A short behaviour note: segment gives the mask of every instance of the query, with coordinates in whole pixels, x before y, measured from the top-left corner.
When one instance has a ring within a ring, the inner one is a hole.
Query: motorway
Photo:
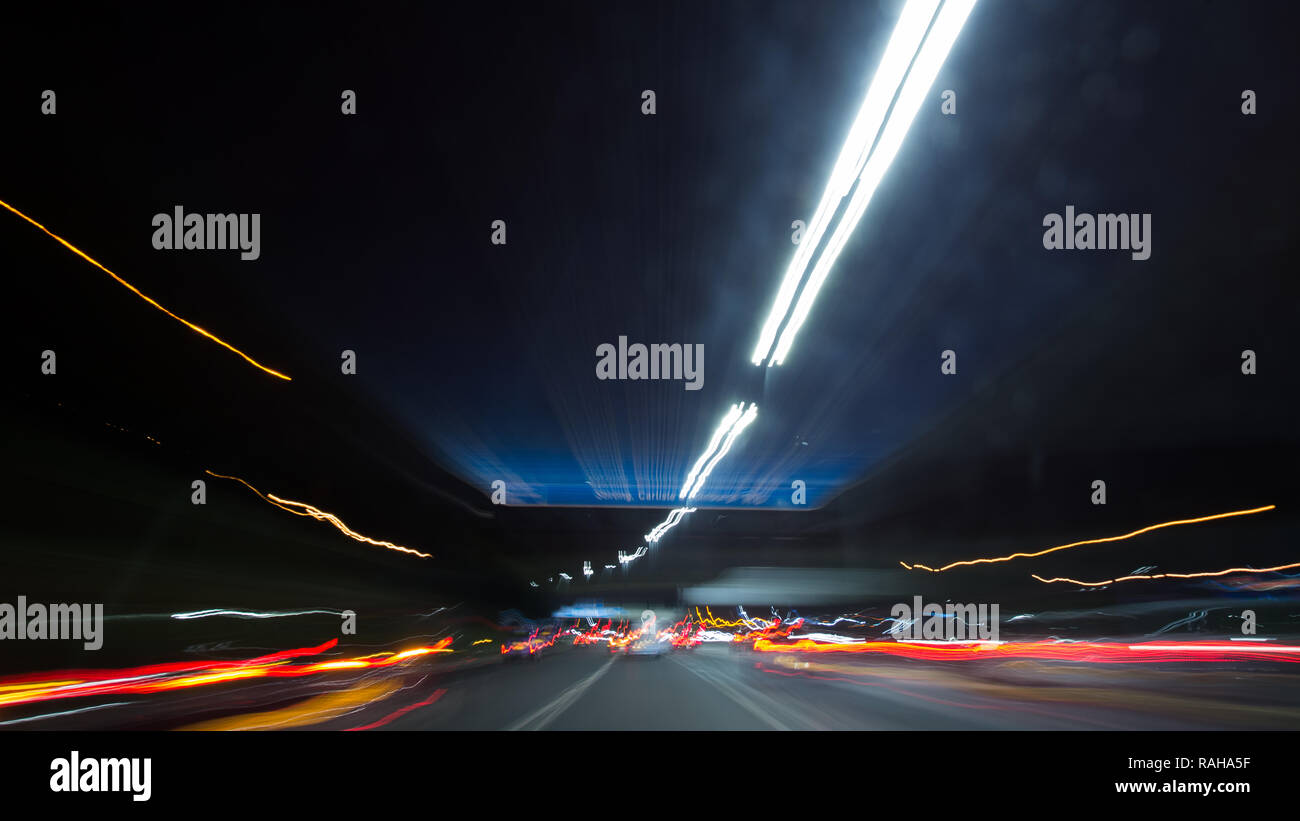
[[[504,660],[494,644],[475,648],[475,652],[419,655],[378,665],[336,658],[323,666],[285,662],[159,675],[153,670],[59,671],[50,684],[16,683],[4,693],[9,705],[0,710],[0,730],[348,730],[515,731],[696,730],[700,731],[841,730],[1247,730],[1300,729],[1300,666],[1291,659],[1113,662],[1024,658],[921,659],[877,653],[763,652],[740,646],[709,644],[656,657],[613,656],[606,647],[559,644],[537,659]],[[107,678],[106,689],[79,690],[78,679]],[[78,697],[64,697],[59,688],[66,686]]]
[[[424,686],[444,690],[435,702],[411,711],[385,725],[386,730],[736,730],[1223,729],[1300,728],[1300,691],[1290,670],[1246,669],[1230,665],[1197,665],[1196,669],[1135,665],[1007,663],[931,663],[894,659],[867,662],[857,659],[773,655],[709,645],[659,658],[611,656],[604,648],[557,648],[547,658],[487,665],[429,679]],[[416,690],[406,698],[417,703],[423,698]]]

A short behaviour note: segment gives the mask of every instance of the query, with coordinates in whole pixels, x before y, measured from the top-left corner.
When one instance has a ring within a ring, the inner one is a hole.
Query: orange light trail
[[[306,503],[284,499],[273,494],[264,494],[244,480],[238,477],[219,474],[205,469],[205,473],[214,477],[236,481],[246,486],[265,501],[296,515],[310,517],[320,521],[328,522],[349,537],[357,541],[417,556],[421,558],[433,558],[430,554],[389,542],[370,538],[351,529],[337,517]]]
[[[1090,587],[1103,586],[1123,581],[1142,580],[1152,580],[1166,578],[1184,579],[1212,577],[1241,573],[1261,573],[1281,571],[1300,567],[1300,562],[1266,568],[1231,568],[1219,571],[1214,571],[1187,573],[1166,573],[1147,575],[1134,575],[1118,577],[1110,580],[1097,582],[1085,582],[1064,577],[1044,578],[1034,574],[1030,574],[1038,581],[1049,584],[1065,582]]]
[[[398,682],[375,682],[359,685],[336,692],[314,697],[285,708],[255,713],[225,717],[201,722],[178,728],[190,731],[241,731],[287,729],[314,725],[345,715],[367,705],[385,700],[399,689]]]
[[[362,669],[390,667],[428,654],[451,653],[452,637],[445,637],[434,645],[397,652],[388,652],[353,658],[302,664],[289,663],[293,658],[317,656],[335,647],[337,638],[318,646],[285,651],[237,662],[191,662],[167,663],[117,670],[75,670],[23,675],[0,680],[0,707],[58,699],[130,693],[145,694],[198,687],[251,678],[293,678],[344,669]]]
[[[1275,509],[1276,505],[1271,504],[1255,508],[1240,510],[1194,518],[1169,521],[1148,526],[1123,535],[1085,540],[1057,546],[1030,553],[1015,553],[1008,556],[957,561],[936,569],[922,564],[911,565],[900,561],[900,565],[909,570],[918,569],[934,572],[942,572],[956,567],[980,564],[1004,562],[1019,558],[1034,558],[1067,549],[1086,545],[1122,541],[1156,530],[1176,526],[1200,523],[1233,517],[1257,514]]]
[[[155,308],[183,324],[192,330],[236,354],[255,367],[271,375],[289,382],[291,377],[261,364],[240,350],[201,327],[175,314],[63,238],[53,233],[42,224],[0,199],[0,205],[23,219],[57,241],[69,250],[105,273]]]
[[[743,620],[729,621],[719,619],[713,616],[710,608],[706,606],[707,617],[699,613],[699,607],[695,609],[697,621],[711,628],[734,627],[749,626]]]

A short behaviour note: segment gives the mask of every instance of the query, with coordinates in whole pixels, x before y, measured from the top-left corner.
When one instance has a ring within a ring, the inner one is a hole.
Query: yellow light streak
[[[149,687],[154,690],[160,690],[180,689],[206,685],[226,681],[265,676],[271,666],[259,666],[255,667],[232,670],[209,674],[165,680]]]
[[[1085,582],[1064,577],[1044,578],[1034,574],[1030,574],[1038,581],[1051,584],[1063,582],[1092,587],[1103,586],[1123,581],[1142,580],[1152,580],[1166,578],[1187,579],[1220,576],[1239,573],[1259,573],[1276,572],[1300,567],[1300,562],[1267,568],[1230,568],[1225,570],[1187,573],[1166,573],[1147,575],[1132,575],[1119,577],[1110,580],[1097,582]]]
[[[0,692],[20,690],[30,690],[74,685],[82,683],[80,680],[66,680],[64,681],[48,681],[32,682],[14,685],[0,686]]]
[[[43,225],[4,201],[0,200],[0,205],[20,217],[46,234],[83,259],[107,274],[155,308],[183,324],[192,330],[236,354],[255,367],[271,375],[286,381],[291,381],[291,377],[261,364],[242,351],[201,327],[181,317],[169,310],[109,269],[63,238],[53,233]]]
[[[335,661],[331,662],[324,662],[308,666],[306,669],[313,671],[321,670],[350,669],[370,667],[370,665],[362,661]]]
[[[1086,545],[1122,541],[1156,530],[1176,526],[1200,523],[1233,517],[1256,514],[1276,509],[1276,505],[1271,504],[1255,508],[1240,510],[1194,518],[1169,521],[1148,526],[1123,535],[1086,540],[1061,545],[1030,553],[1016,553],[1001,557],[957,561],[936,569],[922,564],[911,565],[900,561],[900,565],[909,570],[918,569],[934,572],[942,572],[956,567],[980,564],[1004,562],[1019,558],[1034,558],[1067,549]]]
[[[317,724],[344,715],[370,703],[375,703],[386,699],[399,689],[401,682],[378,682],[363,684],[336,692],[310,698],[298,704],[275,710],[210,720],[179,728],[185,730],[223,731],[281,729]]]
[[[389,542],[370,538],[351,529],[337,517],[306,503],[281,498],[272,494],[264,494],[244,480],[238,477],[219,474],[209,470],[204,470],[208,475],[239,482],[247,487],[264,500],[282,509],[299,516],[306,516],[322,521],[327,521],[347,536],[357,541],[425,558],[433,558],[430,554]]]

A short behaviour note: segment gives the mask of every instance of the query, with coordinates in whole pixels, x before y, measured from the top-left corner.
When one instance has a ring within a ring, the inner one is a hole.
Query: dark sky
[[[11,395],[22,413],[48,416],[60,402],[78,414],[50,425],[117,424],[158,437],[172,465],[224,472],[349,515],[358,530],[433,549],[516,584],[535,574],[606,564],[664,516],[687,472],[732,401],[757,400],[761,415],[710,479],[700,513],[663,542],[645,568],[649,577],[682,582],[745,563],[895,565],[904,550],[961,556],[979,539],[1011,544],[1120,532],[1164,519],[1276,502],[1280,521],[1296,494],[1295,76],[1291,15],[1283,4],[984,2],[978,5],[783,367],[761,372],[749,353],[792,252],[790,221],[809,218],[898,14],[899,3],[619,3],[357,6],[330,11],[30,12],[4,26],[0,195],[173,310],[295,379],[276,381],[167,318],[15,216],[0,212]],[[234,252],[153,250],[151,217],[181,204],[189,211],[261,213],[261,258],[242,262]],[[1042,218],[1069,205],[1081,211],[1152,214],[1152,256],[1043,250]],[[597,381],[594,349],[616,339],[705,345],[704,384]],[[527,508],[495,509],[487,495],[496,478]],[[1112,485],[1105,510],[1089,505],[1089,483],[1101,477]],[[41,377],[36,362],[47,347],[59,353],[58,379]],[[811,511],[792,511],[789,486],[807,481]],[[958,375],[939,374],[942,350],[958,352]],[[957,116],[940,113],[939,91],[957,91]],[[358,353],[357,376],[338,372],[344,348]],[[40,92],[57,91],[57,115],[40,115]],[[340,114],[341,90],[356,90],[358,114]],[[1241,375],[1240,352],[1257,351],[1259,373]],[[489,243],[494,219],[507,221],[508,245]],[[1258,114],[1240,113],[1245,88],[1258,94]],[[657,114],[641,114],[642,90],[657,92]]]

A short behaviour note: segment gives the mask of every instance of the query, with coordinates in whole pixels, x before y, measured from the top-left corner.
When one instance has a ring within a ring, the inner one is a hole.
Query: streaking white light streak
[[[1223,649],[1222,647],[1193,645],[1174,643],[1176,644],[1148,645],[1129,645],[1128,650],[1167,651],[1182,651],[1215,652]],[[1251,647],[1247,646],[1233,647],[1233,652],[1246,651],[1256,651],[1270,653],[1282,652],[1287,653],[1300,653],[1300,647],[1268,646]]]
[[[938,0],[911,0],[903,10],[861,107],[838,158],[821,200],[788,268],[752,356],[753,363],[758,366],[769,355],[778,330],[787,314],[799,284],[803,279],[812,254],[819,245],[828,223],[867,161],[867,155],[910,63],[920,47],[926,30],[938,5]]]
[[[5,726],[30,722],[93,711],[112,707],[129,705],[136,702],[118,702],[91,706],[66,711],[33,716],[4,721],[0,721],[0,726]]]
[[[678,497],[695,498],[714,468],[731,448],[736,438],[757,416],[757,403],[738,403],[733,405],[715,431],[706,450],[697,461],[688,476]],[[672,510],[666,519],[643,536],[647,544],[654,544],[687,515],[696,511],[695,507],[680,507]],[[626,564],[625,554],[620,551],[619,561]]]
[[[734,404],[715,430],[707,448],[701,455],[688,475],[679,493],[679,499],[687,498],[692,487],[700,473],[701,469],[718,447],[720,443],[741,417],[744,409],[742,403]]]
[[[738,606],[737,609],[740,619],[746,626],[752,630],[757,629],[765,629],[773,624],[760,618],[750,618],[742,606]]]
[[[832,627],[844,622],[860,625],[866,623],[863,621],[857,620],[847,617],[840,616],[831,622],[806,621],[806,624],[810,626],[817,626]]]
[[[667,519],[658,525],[643,537],[648,544],[653,544],[659,540],[666,532],[677,525],[681,520],[685,516],[696,511],[696,508],[687,508],[677,508],[671,511]]]
[[[909,0],[899,19],[866,96],[833,169],[822,199],[785,275],[751,358],[755,366],[767,359],[769,367],[783,363],[826,278],[892,162],[976,0],[931,0]],[[757,414],[757,403],[745,408],[743,404],[732,405],[688,475],[678,499],[692,500],[701,490],[710,473]],[[809,264],[841,202],[852,190],[853,194],[801,293],[799,289]],[[652,545],[694,509],[678,508],[644,537]],[[627,564],[626,554],[620,551],[619,562]],[[797,291],[800,299],[789,309]]]
[[[646,546],[640,546],[633,554],[629,554],[621,550],[619,552],[618,559],[621,564],[626,564],[645,555],[647,551]]]
[[[881,180],[896,156],[916,115],[973,7],[976,0],[947,0],[941,8],[904,81],[893,110],[883,127],[877,144],[863,168],[857,187],[847,209],[823,251],[781,335],[769,366],[780,365],[791,348],[795,336],[805,320],[830,270],[862,215]]]
[[[757,417],[757,403],[752,403],[734,424],[728,432],[722,446],[701,472],[687,498],[692,499],[699,493],[708,477],[714,468],[730,449],[735,440],[744,429]]]
[[[734,638],[733,634],[724,631],[714,630],[706,630],[697,634],[696,638],[702,642],[731,642]]]
[[[341,615],[341,611],[327,610],[283,611],[261,612],[242,611],[223,609],[210,609],[198,611],[172,614],[171,618],[183,620],[195,619],[219,616],[249,619],[263,619],[288,617],[317,614],[328,615]]]
[[[843,644],[852,644],[865,643],[865,639],[851,637],[828,633],[808,633],[806,634],[790,635],[789,639],[808,639],[822,643]]]

